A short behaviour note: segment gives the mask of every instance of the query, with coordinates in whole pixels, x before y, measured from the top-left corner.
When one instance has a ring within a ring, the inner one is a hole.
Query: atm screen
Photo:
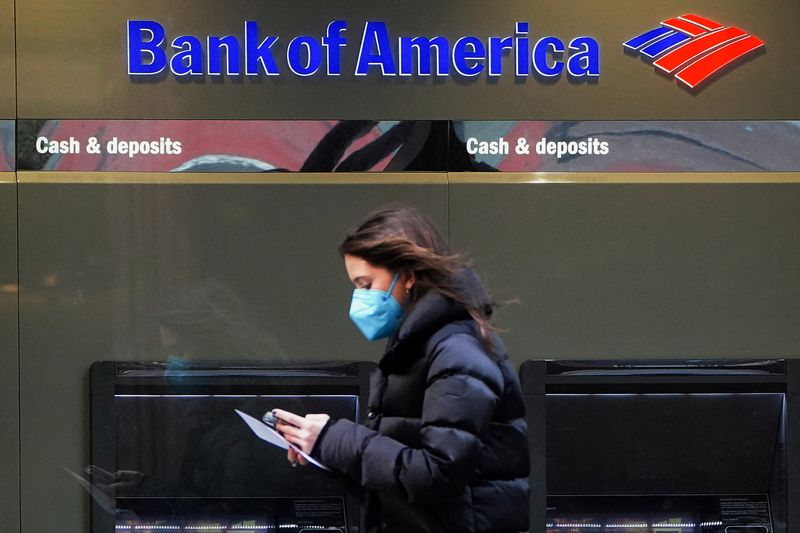
[[[611,530],[648,533],[721,533],[744,532],[773,533],[773,511],[781,509],[783,495],[780,468],[784,395],[779,393],[679,394],[547,394],[547,453],[548,523],[552,524],[551,532]],[[777,503],[772,509],[771,497],[776,497]]]
[[[213,496],[222,493],[230,497],[245,497],[269,494],[277,496],[298,493],[324,495],[324,483],[315,468],[292,468],[286,457],[286,452],[257,438],[234,410],[239,410],[258,419],[275,407],[299,414],[325,413],[334,418],[357,419],[358,397],[343,395],[294,396],[284,395],[167,395],[115,395],[116,469],[123,471],[137,472],[143,475],[140,481],[117,489],[117,497],[146,495],[150,497],[194,497]]]
[[[287,450],[259,439],[236,410],[259,420],[275,407],[301,415],[321,413],[358,422],[369,368],[359,365],[344,365],[334,368],[273,369],[269,368],[207,368],[172,371],[159,366],[103,363],[93,369],[92,426],[92,463],[85,471],[91,482],[93,533],[129,532],[144,533],[167,531],[206,532],[225,531],[303,533],[310,531],[353,532],[360,514],[357,487],[343,477],[311,465],[294,467],[287,459]]]

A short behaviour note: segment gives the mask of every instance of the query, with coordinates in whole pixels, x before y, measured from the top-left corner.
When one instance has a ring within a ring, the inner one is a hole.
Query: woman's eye
[[[369,290],[371,287],[371,282],[370,284],[366,284],[363,288]]]

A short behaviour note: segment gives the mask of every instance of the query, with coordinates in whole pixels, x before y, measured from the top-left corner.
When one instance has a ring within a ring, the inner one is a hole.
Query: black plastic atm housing
[[[299,414],[324,413],[358,421],[364,418],[373,363],[311,363],[307,364],[204,362],[176,363],[108,362],[96,362],[91,369],[91,464],[85,472],[92,496],[91,533],[134,533],[141,530],[208,531],[219,530],[300,533],[315,531],[350,533],[358,531],[361,509],[358,486],[349,485],[345,479],[312,466],[292,468],[285,451],[259,440],[233,409],[238,409],[258,419],[276,406]]]
[[[520,375],[525,395],[530,438],[531,482],[531,533],[565,531],[564,527],[577,526],[572,531],[608,530],[638,531],[633,525],[639,520],[645,531],[672,531],[683,533],[727,531],[784,533],[800,529],[800,413],[800,359],[773,359],[769,360],[526,361],[521,367]],[[736,505],[750,506],[755,524],[759,507],[768,505],[771,525],[766,529],[759,526],[728,525]],[[682,527],[664,528],[666,520],[646,517],[708,517],[712,507],[726,519],[671,520]],[[586,519],[584,524],[553,520],[558,513],[578,517],[605,517],[605,521]]]

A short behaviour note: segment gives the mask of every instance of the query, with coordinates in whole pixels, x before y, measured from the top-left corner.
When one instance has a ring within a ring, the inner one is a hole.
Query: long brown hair
[[[469,264],[458,255],[452,253],[433,222],[418,210],[409,206],[397,205],[380,208],[367,215],[365,219],[349,231],[339,248],[340,254],[359,257],[376,266],[386,268],[393,272],[404,271],[414,272],[415,283],[409,294],[411,307],[429,290],[433,290],[463,306],[478,326],[481,340],[485,347],[491,348],[490,332],[499,330],[489,322],[489,311],[461,292],[453,283],[454,275]]]

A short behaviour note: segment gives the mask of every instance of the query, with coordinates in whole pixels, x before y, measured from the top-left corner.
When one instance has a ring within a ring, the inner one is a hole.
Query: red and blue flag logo
[[[623,43],[626,52],[638,55],[651,62],[658,71],[676,79],[689,90],[700,90],[709,81],[731,69],[744,59],[764,50],[765,43],[760,39],[735,26],[725,26],[715,21],[693,14],[688,14],[662,21],[659,27],[650,30]]]

